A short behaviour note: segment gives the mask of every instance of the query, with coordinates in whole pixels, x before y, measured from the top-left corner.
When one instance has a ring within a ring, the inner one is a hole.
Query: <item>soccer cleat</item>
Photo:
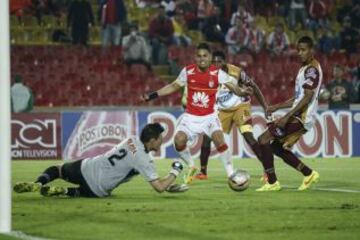
[[[313,170],[311,174],[308,176],[304,177],[303,183],[301,185],[298,189],[299,191],[303,191],[309,189],[312,184],[318,182],[320,178],[320,174],[317,172]]]
[[[66,193],[66,188],[55,186],[42,186],[40,190],[41,195],[48,197],[54,196],[65,195]]]
[[[191,167],[188,172],[188,174],[184,176],[184,183],[187,184],[191,184],[197,171],[197,168],[195,167]]]
[[[279,191],[281,190],[281,186],[279,182],[279,181],[274,182],[276,183],[271,184],[267,182],[268,183],[266,183],[261,187],[255,190],[258,192],[275,191]]]
[[[17,193],[34,192],[38,191],[40,189],[41,185],[40,183],[28,182],[19,182],[21,183],[16,183],[13,188],[13,190]]]
[[[180,184],[182,185],[176,184],[174,184],[170,186],[166,189],[167,192],[172,193],[180,193],[185,192],[190,189],[189,188],[186,184]]]
[[[194,178],[198,180],[208,180],[208,176],[206,174],[202,173],[199,173],[195,175]]]

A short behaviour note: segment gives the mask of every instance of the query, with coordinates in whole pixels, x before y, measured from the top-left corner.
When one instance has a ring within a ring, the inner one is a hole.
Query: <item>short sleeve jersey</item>
[[[246,103],[251,101],[249,96],[243,96],[241,97],[236,95],[228,89],[225,85],[221,85],[221,87],[218,93],[217,100],[217,106],[219,110],[228,110],[233,108],[237,106],[242,103]],[[245,71],[240,68],[236,66],[231,64],[227,64],[227,73],[231,76],[238,80],[240,84],[249,85],[252,81],[250,77],[245,73]]]
[[[135,137],[126,139],[104,154],[92,158],[84,159],[81,166],[81,171],[83,176],[90,188],[97,196],[101,197],[110,195],[111,191],[121,184],[129,181],[133,177],[139,174],[143,176],[146,181],[153,181],[159,178],[156,171],[153,161],[145,150],[143,143]]]
[[[215,110],[216,96],[221,83],[222,84],[232,82],[236,84],[237,80],[218,68],[214,65],[212,65],[204,72],[200,71],[197,66],[195,64],[184,67],[178,77],[176,81],[180,86],[187,86],[186,112],[193,115],[202,116],[212,114]]]
[[[303,109],[295,115],[303,122],[305,129],[310,129],[313,124],[315,115],[317,111],[318,105],[318,97],[323,76],[322,70],[320,64],[317,60],[313,59],[311,62],[305,65],[300,68],[296,78],[295,89],[295,99],[292,108],[294,108],[300,101],[304,97],[305,93],[305,89],[315,90],[315,93],[309,104]]]

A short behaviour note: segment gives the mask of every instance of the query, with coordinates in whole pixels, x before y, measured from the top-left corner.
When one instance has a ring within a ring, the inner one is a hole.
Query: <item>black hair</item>
[[[165,129],[158,123],[150,123],[152,124],[147,124],[142,130],[140,137],[140,139],[142,143],[145,143],[149,142],[152,138],[157,139]]]
[[[213,53],[213,59],[215,57],[219,57],[224,60],[226,60],[226,57],[224,52],[219,50],[215,51]]]
[[[207,50],[208,52],[212,52],[210,51],[210,47],[207,43],[201,42],[203,43],[199,43],[197,46],[197,50],[204,49],[202,50]]]
[[[313,48],[314,44],[312,38],[308,36],[304,36],[302,37],[298,40],[298,44],[303,43],[307,44],[309,48]]]

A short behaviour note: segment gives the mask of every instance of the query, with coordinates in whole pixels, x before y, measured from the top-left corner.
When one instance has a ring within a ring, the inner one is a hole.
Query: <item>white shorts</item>
[[[220,121],[217,113],[213,113],[209,115],[202,116],[198,116],[187,113],[184,113],[179,117],[175,132],[181,131],[185,133],[187,136],[189,141],[194,141],[199,134],[205,134],[211,137],[214,132],[218,130],[222,131],[222,129]]]

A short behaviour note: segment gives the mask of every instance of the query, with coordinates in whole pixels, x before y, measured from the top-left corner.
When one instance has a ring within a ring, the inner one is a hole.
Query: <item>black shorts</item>
[[[79,185],[80,196],[89,197],[98,197],[96,194],[92,192],[92,191],[88,185],[81,172],[81,166],[82,160],[72,162],[63,164],[61,168],[62,179],[63,179],[68,182]]]

